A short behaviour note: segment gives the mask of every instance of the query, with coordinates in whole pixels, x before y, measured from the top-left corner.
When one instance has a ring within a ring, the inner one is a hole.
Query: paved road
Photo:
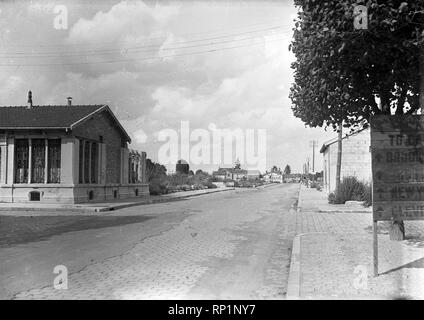
[[[128,208],[102,215],[35,216],[31,218],[22,213],[17,216],[0,216],[0,299],[64,299],[248,299],[282,299],[285,295],[292,240],[296,232],[295,213],[292,207],[296,200],[299,186],[291,183],[263,189],[236,191],[213,194],[182,201]],[[68,290],[53,289],[53,280],[57,275],[52,272],[56,265],[65,265],[68,270]]]

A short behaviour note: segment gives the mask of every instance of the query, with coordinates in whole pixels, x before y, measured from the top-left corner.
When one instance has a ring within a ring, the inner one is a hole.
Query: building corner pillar
[[[76,171],[75,168],[75,139],[70,137],[66,137],[61,139],[61,159],[60,182],[62,184],[76,184],[78,180],[75,180]]]

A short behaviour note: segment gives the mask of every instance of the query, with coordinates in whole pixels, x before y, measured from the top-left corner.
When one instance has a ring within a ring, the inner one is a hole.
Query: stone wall
[[[341,178],[348,176],[354,176],[358,178],[358,180],[365,182],[371,182],[372,175],[371,166],[370,137],[370,133],[369,128],[358,133],[348,136],[342,140]],[[324,167],[324,188],[328,193],[334,191],[336,183],[336,172],[337,160],[338,142],[336,141],[329,145],[323,155]]]
[[[5,133],[0,133],[0,202],[29,202],[31,193],[38,193],[40,203],[81,203],[91,201],[99,202],[119,199],[149,197],[149,187],[146,181],[145,172],[145,164],[146,156],[145,152],[139,153],[139,182],[128,184],[128,149],[124,135],[107,112],[103,112],[94,116],[73,130],[72,134],[67,134],[63,131],[48,131],[47,138],[62,138],[61,155],[61,184],[13,184],[14,170],[14,138],[20,138],[47,137],[38,131],[21,131],[17,134],[6,137]],[[79,184],[79,142],[78,138],[99,141],[101,136],[104,143],[99,143],[99,184]],[[125,161],[121,162],[123,157]]]
[[[93,116],[82,125],[73,130],[73,134],[77,137],[92,139],[99,141],[101,135],[106,146],[106,172],[105,174],[106,184],[110,184],[121,183],[121,149],[123,136],[109,114],[105,111]]]

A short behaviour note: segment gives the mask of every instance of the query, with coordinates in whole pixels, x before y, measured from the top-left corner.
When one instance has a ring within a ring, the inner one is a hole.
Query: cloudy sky
[[[266,163],[260,168],[290,164],[294,171],[300,171],[307,157],[313,158],[309,140],[316,139],[320,144],[336,135],[329,129],[308,129],[292,115],[288,96],[292,78],[291,62],[294,58],[288,50],[296,9],[291,1],[123,1],[8,1],[0,3],[0,105],[26,105],[27,91],[32,90],[34,104],[66,104],[66,97],[73,96],[73,104],[108,104],[133,138],[131,148],[146,151],[149,158],[157,161],[165,142],[157,140],[161,132],[174,131],[180,134],[181,121],[188,121],[190,130],[201,129],[212,134],[211,128],[248,131],[266,129]],[[223,158],[221,163],[192,164],[193,169],[201,168],[210,171],[226,164]],[[317,171],[323,167],[318,151],[315,162]],[[241,165],[254,169],[255,165],[246,161]]]

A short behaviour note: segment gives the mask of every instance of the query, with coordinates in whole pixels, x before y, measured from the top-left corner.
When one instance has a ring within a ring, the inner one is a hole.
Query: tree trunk
[[[422,115],[424,114],[423,110],[424,106],[424,45],[422,44],[421,43],[420,50],[419,62],[420,82],[420,90],[419,105],[421,109],[421,113]]]
[[[387,114],[389,115],[391,114],[390,107],[390,90],[382,90],[382,93],[381,91],[380,96],[381,110],[383,114]]]
[[[341,177],[340,178],[341,172],[341,166],[342,148],[342,123],[341,121],[339,125],[338,142],[337,163],[336,172],[336,190],[339,188]]]
[[[389,232],[390,240],[397,241],[401,241],[405,239],[405,235],[404,222],[402,221],[394,221],[390,223],[390,224]]]

